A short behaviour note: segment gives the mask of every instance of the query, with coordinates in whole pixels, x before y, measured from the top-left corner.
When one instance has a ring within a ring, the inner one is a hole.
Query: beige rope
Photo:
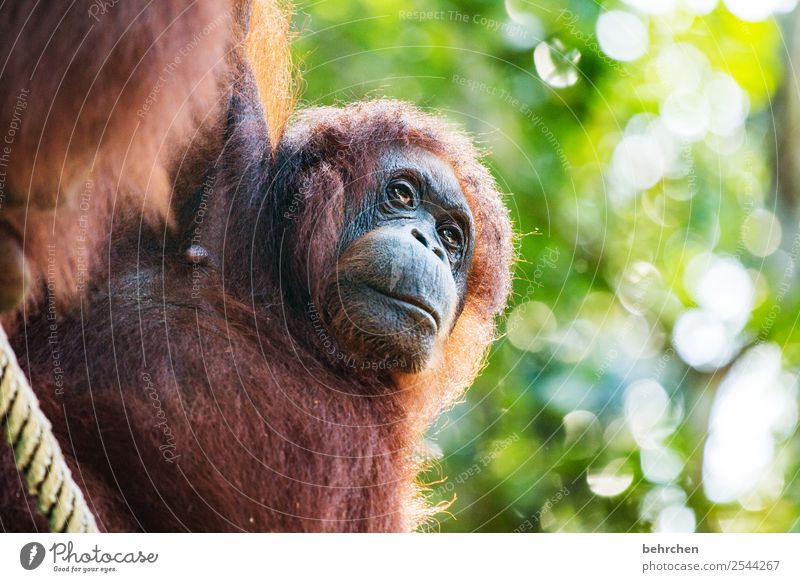
[[[38,400],[19,365],[4,331],[0,325],[0,422],[6,440],[14,450],[16,466],[26,481],[29,493],[36,498],[38,508],[49,521],[50,532],[97,532],[97,526],[80,489],[73,479],[48,420],[40,409]]]

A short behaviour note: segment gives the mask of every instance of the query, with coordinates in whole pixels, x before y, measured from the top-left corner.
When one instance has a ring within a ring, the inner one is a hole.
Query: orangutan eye
[[[393,206],[403,209],[413,209],[416,205],[416,200],[414,188],[405,180],[393,180],[387,187],[386,191],[388,199]]]
[[[442,226],[438,229],[438,233],[445,245],[452,251],[457,251],[462,247],[464,240],[464,236],[460,228],[454,224],[449,224]]]

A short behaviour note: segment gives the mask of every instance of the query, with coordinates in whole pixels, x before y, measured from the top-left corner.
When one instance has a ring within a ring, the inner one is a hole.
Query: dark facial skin
[[[368,195],[364,205],[349,222],[341,242],[336,275],[328,285],[326,293],[330,328],[342,348],[361,360],[377,363],[384,362],[412,372],[421,370],[430,362],[440,340],[449,334],[463,306],[467,278],[473,250],[474,232],[473,218],[455,175],[450,167],[433,154],[421,149],[404,148],[388,152],[381,160],[373,191]]]

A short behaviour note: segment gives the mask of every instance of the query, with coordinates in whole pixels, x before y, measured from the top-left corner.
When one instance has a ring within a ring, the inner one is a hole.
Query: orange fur
[[[287,1],[276,2],[265,0],[254,0],[250,19],[250,28],[246,40],[246,56],[252,68],[262,104],[267,119],[270,141],[273,145],[279,143],[297,100],[297,91],[291,57],[290,35],[292,4]]]
[[[31,276],[26,294],[29,306],[39,301],[47,291],[65,309],[75,305],[79,276],[99,277],[112,231],[137,223],[162,226],[172,224],[172,209],[185,201],[175,197],[176,165],[185,151],[199,149],[199,142],[214,138],[214,126],[225,112],[225,93],[232,75],[231,49],[241,40],[239,3],[223,4],[209,0],[156,3],[135,1],[114,3],[80,0],[71,4],[16,3],[0,7],[0,60],[6,63],[2,75],[0,128],[18,127],[8,148],[9,161],[0,199],[0,237],[10,232],[20,239]],[[21,114],[15,108],[22,90],[27,96]],[[48,245],[55,245],[54,259]],[[14,317],[5,315],[5,324]]]

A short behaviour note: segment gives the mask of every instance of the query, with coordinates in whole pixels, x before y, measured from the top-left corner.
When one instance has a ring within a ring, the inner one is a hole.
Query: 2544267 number
[[[757,570],[762,571],[774,571],[778,569],[780,562],[779,560],[772,560],[768,561],[762,560],[755,560],[749,561],[739,560],[731,562],[731,571]]]

